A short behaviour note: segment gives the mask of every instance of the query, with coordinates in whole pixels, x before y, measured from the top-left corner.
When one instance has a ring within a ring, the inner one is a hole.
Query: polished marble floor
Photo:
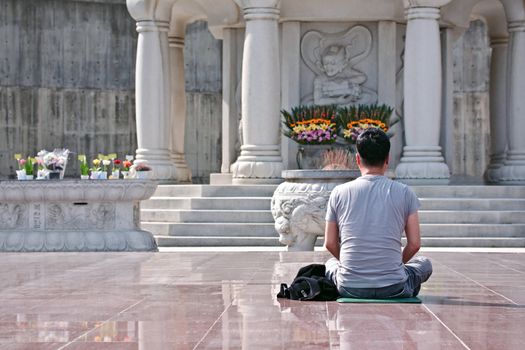
[[[338,304],[334,302],[311,302],[279,301],[275,296],[281,282],[291,282],[298,268],[309,263],[323,261],[329,256],[324,252],[293,253],[272,251],[224,252],[201,252],[135,253],[88,253],[0,254],[0,349],[347,349],[525,349],[525,253],[479,252],[424,252],[434,263],[434,274],[421,291],[422,304]]]

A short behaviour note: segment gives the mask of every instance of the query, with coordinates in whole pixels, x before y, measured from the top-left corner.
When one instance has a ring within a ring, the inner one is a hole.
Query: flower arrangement
[[[55,149],[51,152],[44,150],[42,150],[38,153],[36,158],[40,168],[40,164],[43,168],[39,173],[38,179],[51,178],[58,179],[58,178],[62,179],[66,168],[68,158],[70,151],[67,149]]]
[[[138,164],[134,164],[133,167],[136,172],[151,171],[152,169],[151,167],[144,163],[140,163]]]
[[[67,163],[67,159],[69,154],[69,150],[65,149],[56,149],[51,152],[45,150],[41,150],[37,156],[41,158],[44,165],[48,170],[53,171],[64,171]]]
[[[388,133],[389,128],[396,123],[389,123],[390,117],[394,109],[384,104],[380,105],[375,104],[371,105],[362,105],[340,108],[338,116],[339,122],[342,127],[342,135],[345,140],[354,145],[360,133],[369,128],[379,128]]]
[[[291,113],[285,110],[280,111],[284,118],[284,135],[301,144],[331,144],[336,141],[338,128],[336,123],[337,107],[333,105],[313,105],[309,106],[301,106],[292,108]]]
[[[132,162],[131,161],[126,159],[122,163],[122,171],[129,171],[131,166],[132,166]]]
[[[101,170],[101,165],[100,167],[101,161],[101,160],[97,158],[93,159],[92,162],[93,168],[92,166],[91,171],[100,172]]]

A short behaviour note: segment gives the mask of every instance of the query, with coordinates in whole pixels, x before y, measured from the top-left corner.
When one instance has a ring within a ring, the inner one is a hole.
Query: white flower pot
[[[26,174],[25,169],[21,169],[23,170],[17,170],[16,172],[18,181],[19,180],[26,180]]]
[[[91,179],[98,180],[103,180],[107,179],[107,173],[102,171],[93,171],[91,175]]]
[[[86,180],[90,178],[89,175],[80,175],[80,177],[82,180]]]
[[[129,171],[121,171],[122,174],[124,179],[128,179],[130,178]]]
[[[111,178],[115,180],[118,180],[120,177],[120,171],[118,170],[114,170],[116,171],[112,171],[112,173]]]
[[[136,174],[136,179],[142,179],[140,180],[148,179],[150,174],[150,171],[137,171]]]

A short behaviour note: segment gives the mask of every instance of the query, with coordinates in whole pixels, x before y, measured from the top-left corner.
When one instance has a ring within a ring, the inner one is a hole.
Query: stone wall
[[[16,165],[13,154],[34,155],[40,150],[65,147],[76,153],[70,156],[66,176],[78,175],[77,153],[84,153],[91,159],[98,154],[117,153],[120,157],[133,153],[137,147],[135,117],[135,66],[137,39],[134,21],[128,13],[125,0],[0,0],[0,178],[14,177]],[[187,160],[196,182],[208,182],[210,172],[220,172],[221,138],[221,42],[212,37],[205,22],[200,21],[188,26],[185,52],[187,101],[186,148],[188,152]]]
[[[453,73],[454,90],[453,95],[453,136],[453,159],[447,159],[453,175],[460,176],[481,178],[488,164],[490,152],[490,125],[489,94],[490,64],[490,45],[485,24],[479,20],[471,21],[470,28],[458,39],[454,46],[453,55],[454,68]]]
[[[134,97],[134,79],[136,44],[135,24],[127,11],[125,0],[98,1],[44,0],[0,0],[0,177],[14,175],[16,164],[12,154],[35,155],[41,148],[50,150],[56,147],[65,147],[76,153],[86,153],[90,158],[100,153],[117,153],[121,155],[133,153],[136,148]],[[77,173],[76,155],[72,155],[66,172],[71,175]]]
[[[208,30],[206,21],[197,21],[187,27],[186,33],[184,54],[185,64],[187,103],[187,116],[185,146],[187,162],[192,171],[192,182],[197,183],[209,183],[209,173],[221,173],[222,145],[222,121],[222,42],[214,38]]]

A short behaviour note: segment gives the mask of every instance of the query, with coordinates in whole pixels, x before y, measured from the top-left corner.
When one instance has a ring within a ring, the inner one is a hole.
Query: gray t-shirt
[[[353,181],[335,187],[330,196],[327,207],[326,221],[336,221],[339,229],[340,243],[340,267],[337,274],[337,282],[342,286],[350,288],[378,288],[404,282],[407,278],[402,262],[401,239],[409,215],[415,213],[419,207],[419,200],[413,191],[406,185],[391,180],[384,176],[372,175],[364,175]]]

